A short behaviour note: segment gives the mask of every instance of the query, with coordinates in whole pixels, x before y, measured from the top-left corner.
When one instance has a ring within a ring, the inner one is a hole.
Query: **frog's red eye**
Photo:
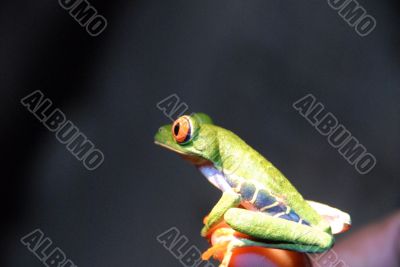
[[[172,133],[175,140],[179,143],[184,143],[190,140],[191,136],[191,124],[190,119],[186,116],[182,116],[175,121],[172,126]]]

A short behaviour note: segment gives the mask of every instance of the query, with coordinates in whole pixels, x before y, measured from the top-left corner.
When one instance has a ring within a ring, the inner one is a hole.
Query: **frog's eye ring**
[[[178,143],[183,144],[189,141],[190,141],[192,133],[192,127],[190,119],[188,116],[182,116],[175,121],[172,126],[172,133],[174,138]]]

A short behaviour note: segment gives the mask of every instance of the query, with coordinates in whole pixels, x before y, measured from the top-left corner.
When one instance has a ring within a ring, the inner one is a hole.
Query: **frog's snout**
[[[157,135],[158,135],[162,136],[167,134],[167,129],[164,127],[160,127],[158,130]]]
[[[157,143],[166,143],[169,139],[171,135],[170,128],[171,130],[171,126],[169,125],[164,125],[166,126],[161,126],[157,131],[154,137],[154,141]]]

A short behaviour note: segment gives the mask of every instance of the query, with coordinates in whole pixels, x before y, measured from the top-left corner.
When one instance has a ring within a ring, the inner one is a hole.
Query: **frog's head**
[[[216,142],[217,135],[216,130],[210,117],[203,113],[193,113],[195,114],[181,116],[172,124],[165,125],[159,128],[159,129],[155,136],[155,143],[179,154],[197,165],[202,164],[208,161],[212,161],[218,155],[218,142]]]

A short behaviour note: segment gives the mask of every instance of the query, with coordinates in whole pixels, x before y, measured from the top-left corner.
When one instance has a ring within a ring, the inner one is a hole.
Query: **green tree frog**
[[[222,196],[206,218],[204,227],[201,232],[202,236],[207,236],[212,228],[224,220],[234,230],[244,234],[250,238],[231,238],[221,266],[228,266],[233,249],[240,247],[255,246],[290,250],[314,253],[323,252],[331,248],[334,243],[333,235],[347,230],[351,224],[350,216],[346,213],[324,204],[305,200],[302,196],[282,173],[269,161],[232,132],[214,124],[211,118],[202,112],[181,116],[173,123],[161,127],[155,135],[155,143],[177,153],[196,166],[201,173],[214,185],[222,191]]]

